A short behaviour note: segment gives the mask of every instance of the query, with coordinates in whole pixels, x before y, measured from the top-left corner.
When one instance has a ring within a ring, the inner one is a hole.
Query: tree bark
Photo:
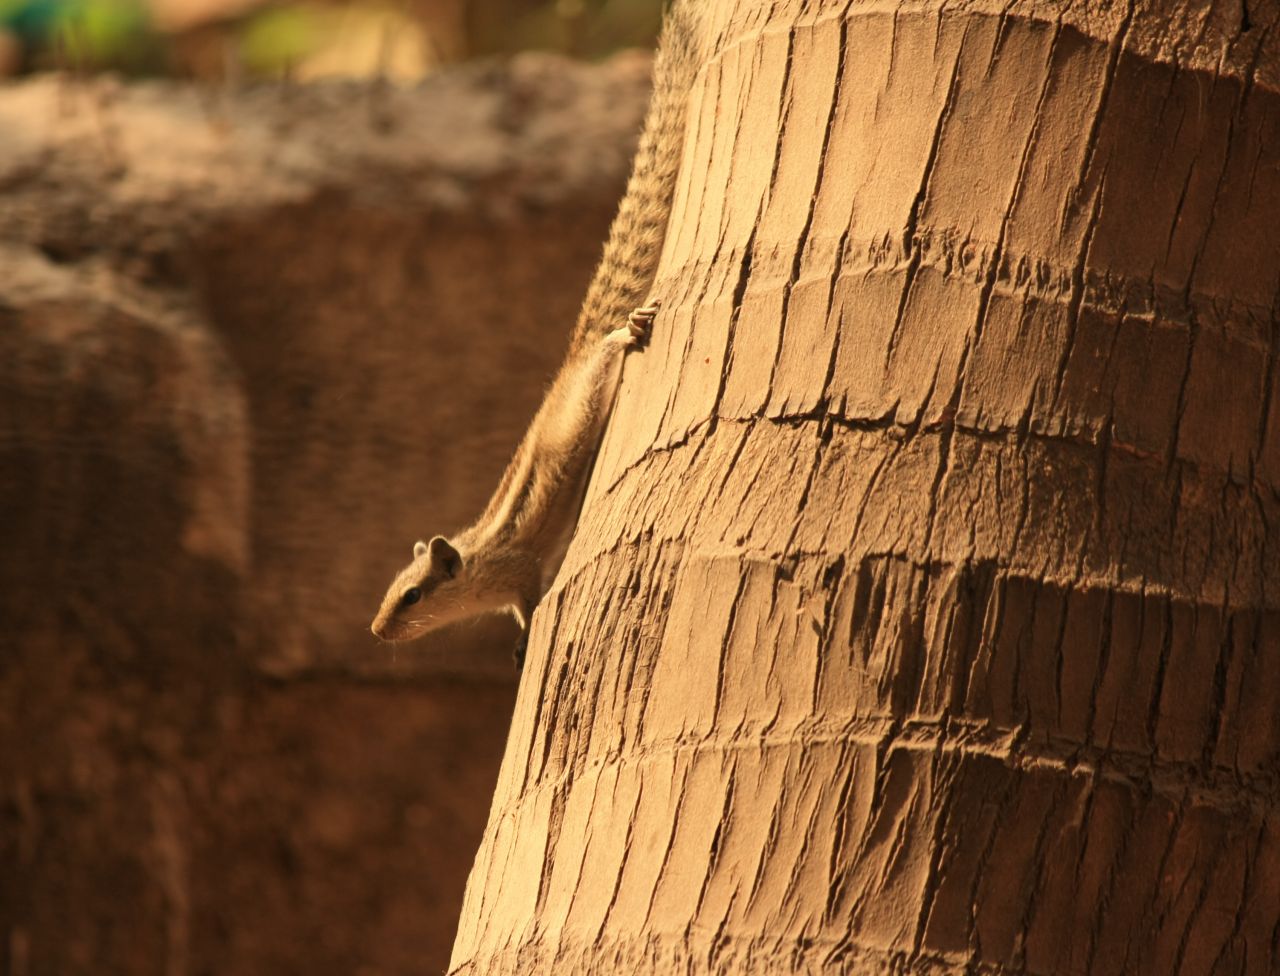
[[[1276,3],[878,3],[712,2],[709,55],[694,93],[682,176],[656,290],[665,303],[649,350],[631,359],[570,555],[534,621],[529,661],[485,838],[473,869],[451,966],[458,973],[1253,974],[1280,972],[1280,395],[1276,394],[1280,219],[1280,10]]]

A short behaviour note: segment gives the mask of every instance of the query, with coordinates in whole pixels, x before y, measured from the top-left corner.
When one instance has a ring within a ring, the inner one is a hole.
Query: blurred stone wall
[[[462,526],[485,502],[557,363],[622,186],[647,92],[647,60],[625,55],[596,68],[526,55],[505,66],[469,66],[407,90],[353,84],[209,92],[179,86],[37,79],[0,90],[0,753],[0,972],[15,975],[425,974],[445,968],[463,884],[484,822],[516,685],[510,667],[511,624],[495,619],[397,649],[376,644],[366,628],[384,588],[417,537]]]

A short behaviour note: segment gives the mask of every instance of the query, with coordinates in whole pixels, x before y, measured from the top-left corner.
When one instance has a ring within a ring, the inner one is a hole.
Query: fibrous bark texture
[[[420,534],[455,529],[482,508],[558,360],[622,187],[646,97],[647,58],[633,56],[591,68],[539,57],[441,75],[413,90],[344,85],[209,92],[185,86],[36,79],[0,91],[0,969],[5,976],[414,975],[444,968],[466,876],[487,810],[513,700],[512,629],[469,627],[427,644],[393,649],[375,642],[367,628],[385,586]]]
[[[1276,315],[1280,277],[1280,11],[1275,3],[723,2],[711,4],[709,55],[693,97],[683,172],[656,291],[665,302],[650,349],[631,359],[571,553],[539,614],[490,822],[472,875],[452,963],[456,974],[553,973],[1269,974],[1280,971],[1280,448]]]

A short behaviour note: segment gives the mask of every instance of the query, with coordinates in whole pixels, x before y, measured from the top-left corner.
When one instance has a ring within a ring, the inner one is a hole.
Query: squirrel
[[[574,530],[590,471],[619,385],[624,355],[647,341],[659,303],[641,304],[652,285],[664,241],[683,145],[689,91],[699,64],[693,0],[678,0],[667,14],[654,63],[654,88],[631,175],[571,339],[568,354],[482,516],[472,525],[449,538],[439,535],[413,546],[413,560],[393,579],[370,630],[387,642],[413,639],[445,624],[489,612],[511,612],[522,630],[514,655],[517,669],[522,668],[531,614],[557,574]],[[627,325],[611,328],[625,315]]]

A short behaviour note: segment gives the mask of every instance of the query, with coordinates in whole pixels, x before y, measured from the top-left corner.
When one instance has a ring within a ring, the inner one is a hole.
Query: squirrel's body
[[[408,640],[450,622],[488,612],[511,610],[524,631],[534,608],[558,571],[573,531],[593,459],[615,395],[626,350],[646,338],[657,306],[639,308],[651,286],[663,243],[681,152],[688,93],[697,67],[696,34],[688,2],[680,2],[669,13],[655,61],[654,91],[631,178],[571,340],[569,353],[492,498],[478,522],[449,539],[440,536],[415,544],[413,561],[394,580],[372,625],[373,633],[387,640]]]

